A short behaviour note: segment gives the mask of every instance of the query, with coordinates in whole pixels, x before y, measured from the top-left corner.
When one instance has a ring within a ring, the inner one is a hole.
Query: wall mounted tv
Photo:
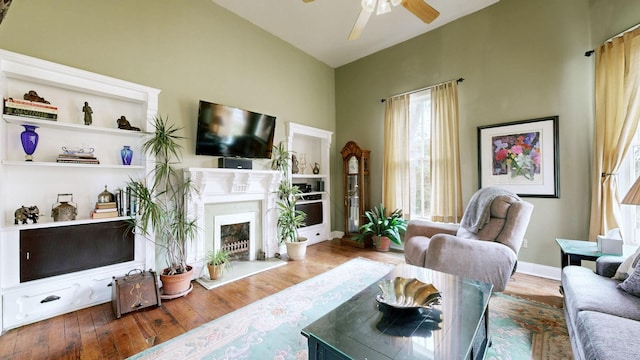
[[[276,118],[272,116],[200,100],[199,107],[196,146],[196,155],[209,155],[213,156],[247,158],[271,158]]]

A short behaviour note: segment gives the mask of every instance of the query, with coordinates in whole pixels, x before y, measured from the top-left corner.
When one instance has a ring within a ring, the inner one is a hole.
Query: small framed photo
[[[558,142],[558,115],[549,117],[518,121],[478,127],[478,164],[479,184],[480,188],[492,186],[503,188],[511,191],[523,197],[559,198],[559,165]]]

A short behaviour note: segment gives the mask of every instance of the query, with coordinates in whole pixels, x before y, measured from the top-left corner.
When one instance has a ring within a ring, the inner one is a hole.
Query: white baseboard
[[[540,277],[547,278],[560,281],[561,277],[561,268],[532,263],[522,262],[518,261],[517,270],[516,272]]]
[[[344,232],[342,231],[332,231],[331,234],[331,239],[342,238],[344,236]]]

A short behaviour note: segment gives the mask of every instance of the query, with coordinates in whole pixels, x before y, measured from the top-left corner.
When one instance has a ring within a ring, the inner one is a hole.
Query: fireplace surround
[[[249,261],[256,261],[259,251],[263,251],[267,258],[273,258],[278,249],[276,229],[276,212],[277,188],[281,178],[280,173],[276,171],[211,168],[188,168],[184,170],[185,179],[191,180],[194,189],[189,195],[187,201],[187,210],[191,218],[197,219],[198,230],[189,253],[189,262],[194,268],[194,276],[197,280],[206,273],[205,258],[208,250],[215,249],[220,240],[220,225],[235,224],[254,221],[255,225],[250,227],[254,233],[250,238],[249,251]],[[229,213],[216,214],[213,221],[207,218],[206,207],[212,204],[219,204],[218,208],[229,209]],[[256,203],[258,210],[254,213],[244,211],[239,213],[233,210],[235,204],[246,203]],[[215,229],[207,229],[213,225]]]

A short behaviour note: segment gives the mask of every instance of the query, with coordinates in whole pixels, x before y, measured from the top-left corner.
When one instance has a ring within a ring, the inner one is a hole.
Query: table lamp
[[[639,177],[632,186],[623,199],[621,203],[624,204],[636,205],[640,205],[640,177]]]

